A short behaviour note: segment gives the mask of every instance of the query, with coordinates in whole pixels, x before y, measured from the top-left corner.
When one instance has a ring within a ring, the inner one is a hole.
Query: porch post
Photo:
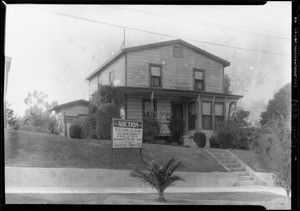
[[[212,124],[213,132],[215,132],[215,96],[213,97],[212,106]]]
[[[153,113],[154,111],[154,92],[152,92],[151,95],[151,107]]]
[[[227,111],[227,97],[225,98],[224,109],[224,114],[225,120],[226,122],[228,118],[227,113],[228,109]]]
[[[200,96],[199,94],[197,98],[196,111],[197,116],[196,127],[196,128],[197,133],[200,129],[201,131],[201,123],[200,118],[201,118],[200,114],[201,115],[200,109],[201,107]]]

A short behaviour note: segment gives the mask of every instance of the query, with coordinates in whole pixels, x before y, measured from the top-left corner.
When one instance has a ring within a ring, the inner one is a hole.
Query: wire
[[[228,27],[224,27],[219,25],[214,25],[206,23],[197,22],[186,18],[176,18],[178,17],[182,17],[184,16],[177,15],[177,17],[164,15],[167,13],[165,11],[164,14],[159,14],[147,11],[134,8],[125,8],[116,6],[112,6],[104,5],[108,7],[116,8],[124,10],[130,10],[137,11],[141,13],[153,14],[154,15],[175,19],[192,23],[209,26],[209,27],[220,28],[224,29],[225,30],[238,31],[238,32],[252,35],[261,36],[265,36],[270,37],[274,39],[279,39],[290,40],[289,38],[278,36],[271,35],[267,34],[259,33],[251,31],[239,30],[229,29]]]
[[[253,52],[264,53],[269,54],[286,56],[290,56],[290,54],[288,54],[273,52],[259,50],[243,48],[234,46],[230,46],[221,44],[204,41],[191,39],[187,38],[182,38],[167,34],[160,33],[144,30],[139,29],[130,27],[123,26],[121,25],[113,24],[101,21],[80,17],[80,15],[76,16],[55,11],[53,11],[39,8],[38,10],[43,10],[47,12],[63,16],[71,18],[77,18],[73,21],[75,22],[75,20],[81,20],[89,22],[97,23],[105,25],[107,25],[124,29],[125,28],[126,29],[143,32],[146,33],[153,34],[157,35],[170,37],[180,39],[188,40],[196,42],[203,43],[211,45],[229,48],[234,49],[249,51]]]
[[[38,57],[32,62],[28,65],[24,67],[20,68],[16,68],[14,69],[20,70],[27,69],[33,65],[41,59],[47,54],[49,53],[51,49],[55,47],[55,46],[58,42],[71,28],[77,20],[79,17],[87,7],[89,5],[85,5],[83,9],[81,9],[80,13],[76,16],[73,17],[75,18],[66,31],[60,35],[62,36],[59,36],[51,46],[51,47]]]

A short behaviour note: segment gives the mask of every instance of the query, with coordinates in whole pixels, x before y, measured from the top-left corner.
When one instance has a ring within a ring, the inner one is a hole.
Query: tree
[[[57,101],[53,101],[52,103],[48,103],[47,100],[48,95],[42,92],[39,92],[35,90],[34,89],[33,93],[28,93],[27,97],[24,99],[24,103],[29,107],[25,110],[25,114],[23,120],[24,124],[29,125],[35,127],[41,127],[54,134],[58,134],[61,132],[62,128],[59,124],[55,117],[51,115],[50,109],[54,107],[54,106],[58,104]]]
[[[286,190],[287,197],[289,197],[289,193],[291,189],[291,128],[290,115],[288,115],[286,119],[279,119],[270,121],[261,128],[257,144],[260,150],[268,156],[272,160],[273,168],[273,172],[276,184],[282,187]]]
[[[231,87],[231,81],[229,75],[225,74],[224,77],[224,93],[229,94],[231,94],[230,85]]]
[[[156,189],[157,190],[159,195],[159,199],[158,200],[162,202],[167,202],[167,201],[164,196],[164,192],[166,188],[173,184],[175,182],[180,180],[185,182],[182,178],[176,175],[172,175],[175,170],[179,168],[183,167],[183,164],[179,162],[176,162],[176,158],[174,157],[171,159],[161,164],[160,165],[153,161],[149,163],[149,162],[144,161],[143,159],[141,160],[147,170],[146,171],[140,170],[132,170],[130,174],[130,176],[137,178],[140,178],[144,182],[151,187]]]
[[[124,103],[124,97],[119,88],[108,85],[100,85],[98,90],[99,91],[92,95],[92,96],[90,100],[90,113],[94,114],[99,107],[104,104],[108,103],[113,104],[118,107],[121,108],[121,107]]]
[[[288,116],[291,111],[291,83],[289,83],[284,86],[276,93],[274,94],[273,99],[269,100],[269,101],[266,107],[266,110],[261,113],[260,118],[260,123],[261,125],[265,125],[266,123],[275,119],[281,118],[284,119]]]
[[[9,127],[18,130],[20,126],[20,122],[19,118],[16,117],[14,113],[13,109],[10,108],[11,104],[10,104],[7,102],[5,102],[5,109],[7,121],[7,123]]]

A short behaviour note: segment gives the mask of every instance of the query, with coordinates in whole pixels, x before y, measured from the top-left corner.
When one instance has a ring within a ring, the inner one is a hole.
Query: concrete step
[[[243,168],[230,168],[228,169],[232,172],[245,172],[245,169]]]
[[[255,180],[247,180],[243,181],[239,181],[239,185],[255,185],[256,184]]]
[[[229,168],[241,168],[241,164],[237,163],[226,163],[228,164],[224,163],[222,164],[224,164]]]
[[[230,155],[222,156],[224,155],[213,155],[218,159],[232,159]]]
[[[245,171],[243,172],[235,172],[239,175],[237,176],[252,176],[248,173],[250,172]]]
[[[239,176],[239,180],[241,181],[245,181],[250,180],[248,181],[253,180],[253,178],[250,174],[249,176]]]
[[[226,158],[220,158],[219,161],[225,164],[226,163],[236,163],[236,160],[231,158],[230,159]]]

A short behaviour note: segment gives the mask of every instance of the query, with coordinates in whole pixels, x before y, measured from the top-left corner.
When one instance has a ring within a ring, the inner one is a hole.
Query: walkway
[[[105,188],[71,187],[44,187],[38,186],[40,187],[6,187],[5,190],[6,193],[156,193],[156,190],[146,187],[138,187],[133,188],[127,187],[119,188],[117,187]],[[285,196],[286,194],[284,189],[280,187],[273,187],[254,185],[249,185],[245,186],[221,187],[199,187],[195,188],[181,187],[171,187],[166,189],[165,193],[184,193],[217,192],[267,192],[281,195]]]

